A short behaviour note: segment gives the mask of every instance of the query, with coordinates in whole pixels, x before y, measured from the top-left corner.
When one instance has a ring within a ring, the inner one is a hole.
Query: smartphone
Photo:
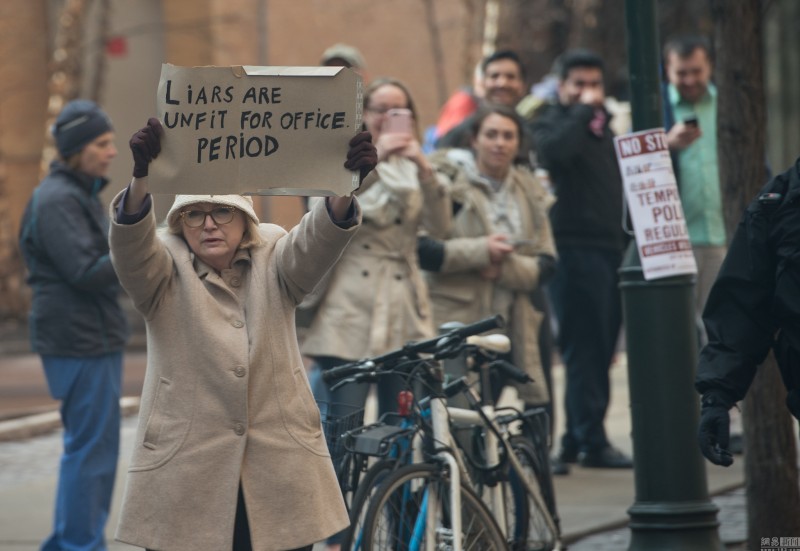
[[[395,108],[387,111],[385,117],[381,130],[384,133],[390,133],[413,134],[413,119],[412,112],[406,108]]]
[[[509,242],[510,245],[516,249],[520,247],[533,244],[533,240],[529,239],[511,239]]]
[[[684,124],[691,127],[696,128],[698,127],[698,120],[697,116],[693,114],[686,117],[683,121]]]

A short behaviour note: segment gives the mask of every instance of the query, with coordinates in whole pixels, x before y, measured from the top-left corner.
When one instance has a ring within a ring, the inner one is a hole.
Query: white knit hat
[[[252,197],[232,194],[233,195],[177,195],[167,215],[167,221],[170,226],[176,226],[178,221],[177,219],[184,207],[195,204],[204,203],[208,203],[234,207],[237,208],[249,216],[256,225],[260,223],[253,206]]]

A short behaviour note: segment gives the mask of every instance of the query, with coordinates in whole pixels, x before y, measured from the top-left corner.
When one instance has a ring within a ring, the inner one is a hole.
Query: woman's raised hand
[[[354,136],[349,143],[349,148],[344,166],[347,169],[353,171],[357,170],[360,171],[360,180],[362,183],[366,175],[374,169],[378,161],[378,156],[375,145],[372,142],[372,135],[367,131],[362,131]]]
[[[385,161],[390,155],[396,155],[410,160],[416,164],[418,168],[421,181],[427,181],[432,177],[433,171],[426,157],[418,140],[411,134],[399,133],[382,133],[379,137],[376,145],[379,161]]]
[[[389,157],[396,154],[405,156],[404,152],[414,140],[413,136],[409,134],[394,132],[380,134],[376,142],[377,155],[380,162],[384,161]]]
[[[132,152],[134,163],[133,178],[142,178],[148,175],[148,170],[150,162],[157,157],[161,149],[160,140],[163,133],[163,128],[160,122],[157,118],[152,117],[147,120],[147,125],[132,135],[129,144]]]

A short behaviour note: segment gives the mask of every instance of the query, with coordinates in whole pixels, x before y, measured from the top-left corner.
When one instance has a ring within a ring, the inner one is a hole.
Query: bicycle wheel
[[[397,468],[397,459],[384,459],[374,464],[366,471],[357,487],[352,499],[349,513],[350,517],[350,526],[342,542],[341,550],[346,551],[358,551],[363,548],[363,528],[367,510],[372,497],[379,486],[386,478],[392,472]]]
[[[527,495],[513,487],[509,474],[510,468],[506,462],[501,468],[487,471],[475,468],[472,464],[468,464],[473,488],[476,493],[486,505],[489,510],[495,511],[492,497],[492,493],[498,486],[501,494],[501,502],[497,505],[503,508],[505,522],[504,531],[509,549],[513,551],[525,551],[526,539],[528,527],[528,506]],[[475,432],[471,446],[471,454],[472,458],[482,464],[486,464],[485,453],[485,443],[482,432]],[[495,514],[495,520],[500,523],[500,517]]]
[[[521,471],[517,471],[512,465],[509,475],[509,481],[517,501],[525,499],[527,503],[526,511],[527,523],[523,548],[529,551],[549,551],[556,548],[559,538],[558,518],[551,509],[550,504],[554,504],[552,493],[552,481],[550,477],[549,465],[542,466],[537,456],[537,451],[525,437],[512,437],[511,445],[515,455],[521,467]],[[525,485],[531,488],[533,493],[529,492]]]
[[[438,465],[418,464],[401,468],[388,477],[377,491],[370,504],[365,521],[364,546],[365,551],[414,551],[445,548],[452,543],[452,531],[450,525],[449,485]],[[501,551],[507,548],[504,539],[491,514],[472,490],[467,485],[461,484],[461,521],[462,543],[464,551]],[[426,523],[433,519],[436,541],[425,541],[431,531],[426,529]]]

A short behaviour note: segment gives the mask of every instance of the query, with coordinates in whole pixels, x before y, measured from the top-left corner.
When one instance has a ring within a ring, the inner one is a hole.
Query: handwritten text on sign
[[[669,152],[666,136],[663,129],[653,129],[625,135],[615,138],[615,146],[635,235],[645,279],[650,279],[687,274],[696,274],[697,270]]]
[[[161,153],[150,170],[155,189],[168,193],[192,193],[196,194],[237,193],[313,195],[348,195],[358,184],[357,176],[343,168],[349,141],[361,126],[361,82],[356,74],[343,68],[285,67],[208,67],[186,68],[164,64],[158,91],[158,115],[165,129]]]

